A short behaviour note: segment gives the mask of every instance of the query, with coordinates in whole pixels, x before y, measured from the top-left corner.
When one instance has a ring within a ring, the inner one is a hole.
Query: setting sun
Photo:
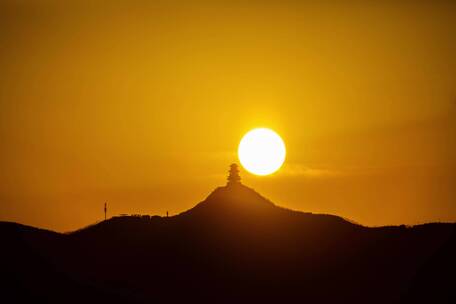
[[[239,145],[238,154],[239,159],[243,167],[250,172],[257,175],[267,175],[276,172],[282,165],[285,159],[286,153],[285,145],[281,137],[275,131],[265,128],[258,128],[250,131],[243,137]]]

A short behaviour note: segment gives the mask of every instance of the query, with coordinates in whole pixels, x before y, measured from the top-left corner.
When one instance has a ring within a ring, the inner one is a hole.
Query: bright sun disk
[[[277,133],[270,129],[264,128],[258,128],[250,131],[244,135],[239,145],[238,151],[238,155],[241,165],[248,171],[257,175],[267,175],[276,172],[282,165],[285,159],[286,153],[285,145],[281,137]]]

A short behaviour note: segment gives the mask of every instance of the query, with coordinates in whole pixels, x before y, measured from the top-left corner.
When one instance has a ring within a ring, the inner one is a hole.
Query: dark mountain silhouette
[[[298,212],[278,207],[251,189],[237,182],[215,189],[205,200],[186,212],[172,217],[125,216],[113,218],[70,234],[61,234],[12,223],[0,222],[1,260],[1,276],[0,299],[8,303],[44,302],[49,303],[172,303],[178,302],[199,303],[414,303],[422,302],[443,303],[456,303],[455,290],[456,225],[435,223],[410,227],[405,226],[372,228],[363,227],[336,216]]]

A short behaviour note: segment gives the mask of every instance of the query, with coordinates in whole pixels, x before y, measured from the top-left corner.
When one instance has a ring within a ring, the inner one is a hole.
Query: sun
[[[240,142],[238,149],[238,155],[241,165],[248,171],[253,174],[262,176],[271,174],[279,170],[285,160],[286,152],[285,144],[280,136],[272,130],[267,128],[257,128],[246,133]]]

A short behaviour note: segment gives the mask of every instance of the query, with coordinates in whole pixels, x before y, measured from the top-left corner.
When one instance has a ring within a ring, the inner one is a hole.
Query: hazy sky
[[[244,182],[281,206],[305,211],[337,214],[367,225],[410,224],[432,221],[456,221],[456,5],[450,1],[386,2],[381,5],[366,1],[307,4],[301,1],[175,1],[0,1],[0,219],[64,231],[75,229],[102,219],[104,202],[108,202],[110,215],[122,213],[173,214],[186,210],[205,198],[216,186],[224,184],[228,165],[237,160],[236,151],[241,136],[252,128],[261,126],[275,129],[284,138],[288,154],[284,168],[271,177],[258,177],[242,172]]]

